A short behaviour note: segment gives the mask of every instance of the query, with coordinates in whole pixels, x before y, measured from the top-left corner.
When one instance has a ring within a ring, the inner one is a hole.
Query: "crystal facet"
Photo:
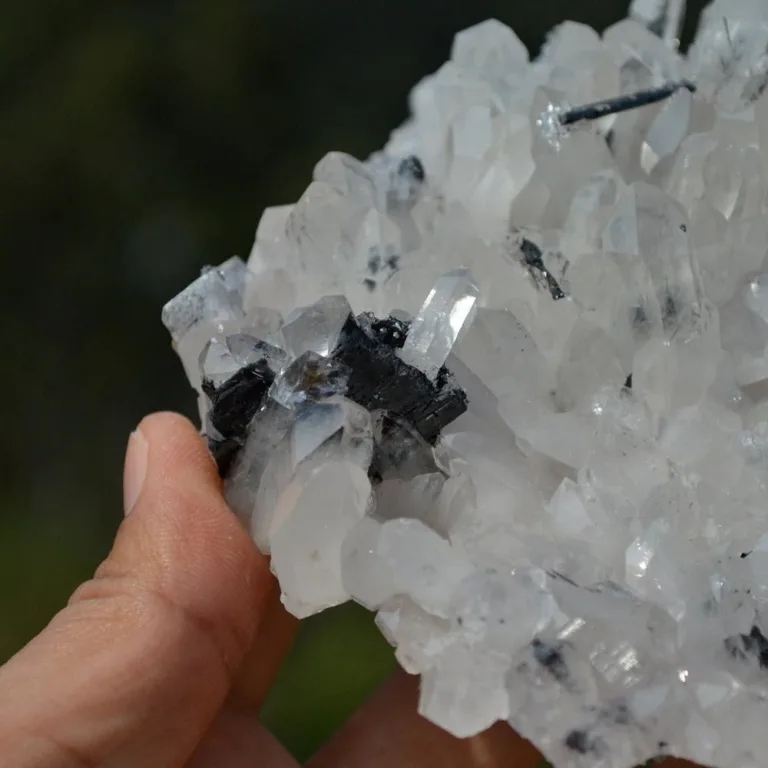
[[[428,378],[434,379],[450,353],[463,328],[470,323],[478,297],[478,289],[467,269],[458,269],[439,278],[412,324],[400,354],[402,360],[425,373]]]

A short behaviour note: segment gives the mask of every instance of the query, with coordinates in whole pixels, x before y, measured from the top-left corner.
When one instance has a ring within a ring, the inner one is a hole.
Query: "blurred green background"
[[[78,583],[88,577],[105,553],[121,517],[120,482],[126,437],[146,412],[163,408],[195,414],[194,400],[159,319],[161,305],[195,277],[202,265],[248,253],[262,208],[295,201],[309,181],[313,165],[327,150],[340,149],[363,157],[383,144],[390,130],[405,117],[409,87],[446,60],[454,32],[493,15],[511,25],[534,52],[551,26],[567,17],[601,28],[625,15],[621,0],[541,0],[535,4],[501,0],[84,0],[4,0],[0,28],[0,247],[2,258],[0,321],[4,348],[0,395],[4,439],[0,444],[0,662],[42,628]],[[307,621],[265,711],[265,719],[287,746],[302,758],[310,754],[392,668],[392,656],[364,612],[347,607]]]

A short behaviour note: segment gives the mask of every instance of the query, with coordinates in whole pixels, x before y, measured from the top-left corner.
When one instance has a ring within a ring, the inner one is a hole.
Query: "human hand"
[[[37,638],[0,669],[0,766],[7,768],[296,768],[296,762],[258,721],[258,711],[295,633],[296,623],[282,608],[268,564],[226,505],[215,465],[193,425],[177,415],[160,414],[146,418],[129,441],[125,472],[125,518],[110,554],[92,579],[77,590],[66,607]],[[416,714],[417,681],[399,672],[374,696],[308,764],[313,768],[376,768],[534,766],[542,759],[535,749],[502,723],[477,738],[457,741]]]

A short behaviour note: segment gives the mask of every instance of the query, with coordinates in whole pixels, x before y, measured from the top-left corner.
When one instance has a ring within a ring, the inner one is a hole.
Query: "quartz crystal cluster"
[[[556,27],[533,59],[512,30],[493,19],[457,34],[448,63],[414,87],[411,116],[381,152],[363,162],[334,151],[321,160],[298,203],[265,210],[248,263],[236,258],[206,272],[164,308],[163,318],[199,398],[203,430],[225,480],[227,498],[273,566],[288,610],[301,618],[351,599],[376,612],[376,621],[406,671],[421,675],[420,713],[460,738],[505,719],[558,766],[628,767],[664,753],[716,766],[765,766],[768,742],[768,91],[768,1],[717,0],[704,11],[688,54],[678,48],[681,0],[635,0],[626,19],[601,32],[570,21]]]

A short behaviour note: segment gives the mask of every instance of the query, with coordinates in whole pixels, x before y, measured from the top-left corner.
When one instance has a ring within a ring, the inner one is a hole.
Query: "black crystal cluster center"
[[[312,365],[312,358],[300,357],[291,364],[291,374],[298,380],[312,381],[298,400],[308,403],[315,402],[330,392],[342,395],[372,412],[379,411],[406,423],[428,443],[434,445],[442,429],[467,410],[467,396],[446,367],[441,368],[435,381],[430,380],[423,372],[401,360],[396,351],[404,345],[409,329],[409,322],[392,317],[379,319],[369,312],[356,316],[349,314],[321,375],[328,377],[328,387],[318,386],[318,370],[316,366],[304,377],[294,369],[306,359],[308,365]],[[207,438],[221,475],[226,477],[238,453],[245,443],[252,420],[263,407],[281,407],[269,397],[270,389],[283,372],[272,369],[266,356],[257,362],[244,367],[217,388],[210,380],[203,380],[203,390],[211,404],[208,420],[212,429]]]

